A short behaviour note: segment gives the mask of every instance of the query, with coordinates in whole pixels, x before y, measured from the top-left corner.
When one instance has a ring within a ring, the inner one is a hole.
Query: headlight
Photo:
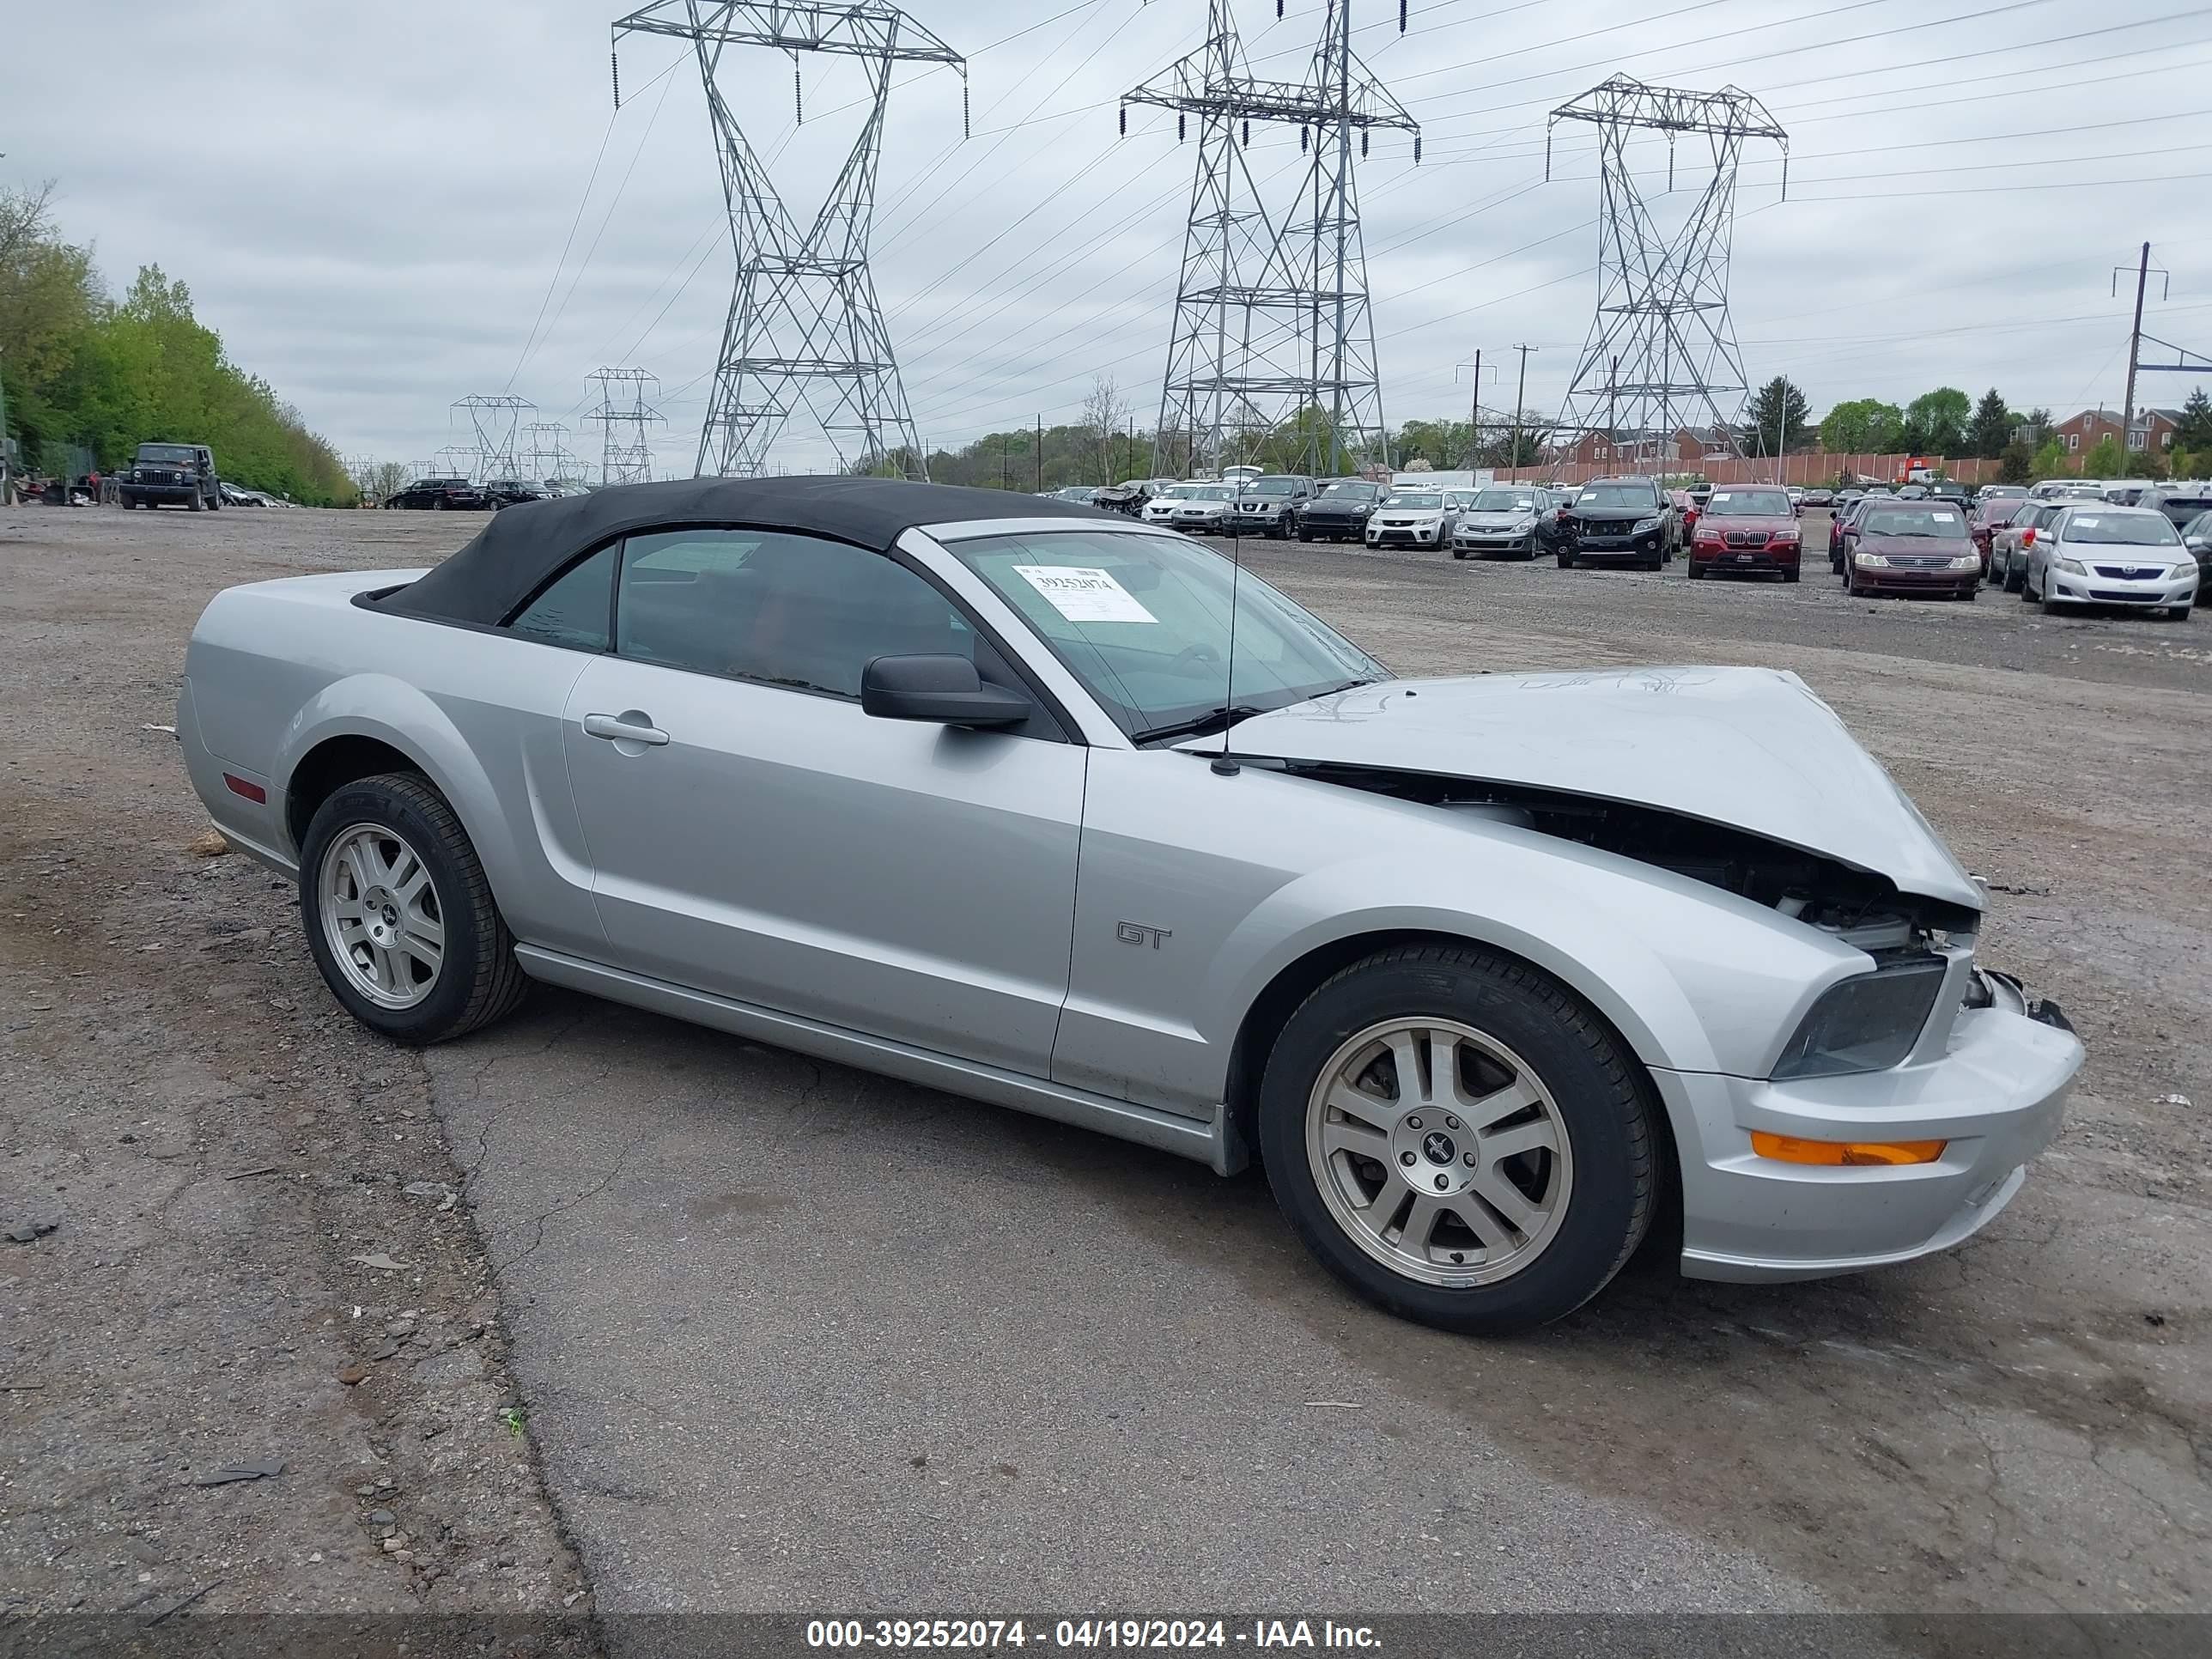
[[[1656,516],[1644,518],[1637,521],[1632,532],[1632,534],[1640,534],[1658,529],[1661,520]]]
[[[2198,577],[2199,572],[2198,567],[2194,562],[2184,565],[2178,565],[2171,569],[2168,579],[2174,581],[2194,580]]]
[[[2085,567],[2079,561],[2070,558],[2062,557],[2054,561],[2056,568],[2062,572],[2079,575],[2084,575],[2087,574]]]
[[[1876,553],[1860,551],[1853,553],[1853,563],[1864,568],[1887,568],[1890,562],[1885,556]]]
[[[1954,571],[1979,570],[1981,562],[1978,555],[1954,556],[1949,562],[1949,568]]]
[[[131,482],[143,482],[143,476],[142,471],[138,469],[133,469],[131,474]]]
[[[1948,964],[1941,957],[1927,957],[1893,965],[1842,981],[1818,1000],[1784,1050],[1771,1075],[1778,1080],[1882,1070],[1900,1063],[1915,1046],[1943,983]]]

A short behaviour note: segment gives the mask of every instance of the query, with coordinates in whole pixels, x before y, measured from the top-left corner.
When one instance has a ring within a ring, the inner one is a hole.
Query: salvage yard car
[[[1829,708],[1788,672],[1677,666],[1404,680],[1254,574],[1181,536],[1029,497],[884,479],[708,479],[623,486],[498,517],[436,568],[292,576],[218,593],[191,634],[175,726],[192,785],[226,842],[295,879],[307,947],[340,1008],[403,1043],[454,1039],[509,1014],[538,980],[1182,1154],[1226,1175],[1257,1155],[1291,1225],[1335,1275],[1387,1309],[1460,1332],[1510,1332],[1565,1315],[1604,1287],[1662,1218],[1683,1273],[1730,1280],[1807,1279],[1905,1261],[1960,1243],[2009,1203],[2057,1127],[2082,1052],[2057,1010],[1976,961],[1985,892]]]
[[[1775,574],[1785,582],[1797,582],[1801,575],[1802,535],[1796,507],[1784,489],[1774,487],[1723,486],[1716,489],[1696,520],[1689,550],[1687,575],[1694,580],[1717,574]]]
[[[1433,546],[1447,544],[1468,495],[1453,489],[1425,489],[1395,487],[1382,499],[1366,521],[1362,537],[1370,548],[1389,544]]]
[[[1583,487],[1559,515],[1561,537],[1557,556],[1559,568],[1572,568],[1578,561],[1631,559],[1644,568],[1656,570],[1673,556],[1678,522],[1671,501],[1655,482],[1644,477],[1596,479]],[[1701,517],[1707,502],[1700,502]]]
[[[2063,605],[2098,605],[2156,611],[2179,621],[2189,618],[2197,593],[2199,564],[2167,516],[2154,508],[2099,506],[2078,501],[2068,504],[2045,525],[2039,525],[2026,547],[2023,598],[2051,613]]]
[[[1337,479],[1323,483],[1317,495],[1300,504],[1294,513],[1297,538],[1304,543],[1321,539],[1336,542],[1361,539],[1368,518],[1385,492],[1382,486],[1359,479]]]
[[[1961,509],[1947,500],[1901,498],[1875,500],[1852,521],[1844,561],[1843,579],[1846,592],[1853,597],[1881,594],[1948,597],[1973,600],[1982,580],[1982,555],[1971,537]]]
[[[1555,548],[1559,537],[1558,521],[1549,493],[1532,487],[1508,485],[1485,487],[1468,498],[1465,511],[1455,520],[1450,539],[1454,558],[1487,557],[1504,552],[1528,561]]]
[[[131,463],[118,483],[118,500],[125,508],[152,508],[166,504],[187,506],[191,512],[218,510],[225,504],[210,448],[204,445],[159,442],[139,443]]]

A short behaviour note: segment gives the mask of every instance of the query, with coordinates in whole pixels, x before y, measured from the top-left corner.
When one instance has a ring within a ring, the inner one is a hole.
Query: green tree
[[[1905,419],[1907,428],[1918,428],[1919,441],[1909,447],[1946,455],[1960,455],[1966,451],[1968,426],[1974,407],[1966,392],[1945,386],[1924,393],[1906,406]]]
[[[1778,455],[1794,448],[1808,447],[1812,427],[1809,406],[1801,390],[1785,377],[1779,374],[1761,387],[1753,399],[1748,412],[1756,453],[1761,456]]]
[[[2117,439],[2108,433],[2083,458],[2082,476],[2091,478],[2111,478],[2121,476],[2127,465],[2125,456]]]
[[[1838,454],[1884,453],[1892,447],[1903,416],[1898,407],[1870,398],[1838,403],[1832,408],[1820,423],[1820,440],[1825,449]]]
[[[2063,443],[2055,436],[2048,437],[2034,454],[2032,470],[2034,478],[2040,481],[2069,474],[2072,471],[2069,454]]]
[[[2185,449],[2193,453],[2212,448],[2212,400],[2201,385],[2193,389],[2183,404],[2175,441],[2176,451]]]
[[[2010,442],[2014,419],[2001,393],[1994,386],[1985,393],[1976,406],[1967,435],[1968,447],[1973,456],[1986,459],[1999,459]]]
[[[2000,453],[2000,482],[2010,484],[2024,484],[2031,482],[2034,475],[2035,456],[2025,441],[2015,441],[2008,443]]]
[[[217,334],[196,321],[188,288],[153,265],[143,269],[119,305],[106,297],[88,252],[64,241],[52,220],[50,186],[35,192],[0,191],[0,346],[11,426],[30,450],[82,444],[104,470],[119,465],[140,441],[165,439],[209,444],[224,477],[317,505],[350,501],[356,492],[333,453],[267,384],[228,361]]]

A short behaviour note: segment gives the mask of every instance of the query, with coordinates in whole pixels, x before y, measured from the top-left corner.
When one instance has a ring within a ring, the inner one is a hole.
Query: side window
[[[878,655],[975,654],[975,635],[950,601],[919,576],[883,555],[805,536],[765,531],[691,530],[630,538],[624,546],[619,581],[617,649],[623,656],[678,668],[857,699],[866,664]]]
[[[507,624],[510,632],[550,644],[596,653],[609,649],[613,579],[620,544],[601,549],[557,577]]]

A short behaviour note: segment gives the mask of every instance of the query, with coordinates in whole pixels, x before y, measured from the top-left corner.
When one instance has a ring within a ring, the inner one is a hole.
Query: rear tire
[[[1291,1018],[1268,1057],[1261,1088],[1258,1132],[1262,1159],[1277,1200],[1296,1232],[1334,1275],[1362,1297],[1402,1316],[1459,1334],[1506,1335],[1564,1317],[1603,1289],[1644,1238],[1656,1206],[1658,1153],[1648,1083],[1619,1039],[1579,998],[1534,968],[1474,946],[1425,945],[1385,950],[1342,970],[1314,992]]]
[[[424,777],[397,772],[356,781],[335,791],[314,813],[302,846],[299,890],[301,916],[311,952],[333,995],[357,1020],[399,1042],[422,1045],[447,1041],[501,1018],[520,1004],[528,986],[479,860],[452,808]],[[347,905],[358,915],[376,909],[408,942],[381,946],[347,924]],[[439,960],[428,969],[416,954],[434,933]],[[375,859],[347,854],[365,839],[376,846]],[[410,857],[427,878],[427,902],[408,863]],[[392,908],[382,909],[388,871]]]

